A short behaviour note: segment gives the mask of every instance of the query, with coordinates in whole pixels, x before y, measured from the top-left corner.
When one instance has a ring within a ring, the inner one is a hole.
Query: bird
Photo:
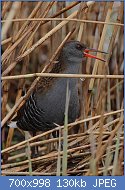
[[[64,125],[64,116],[65,110],[66,94],[67,80],[68,80],[70,92],[71,92],[69,103],[68,114],[68,122],[70,123],[75,121],[79,117],[80,113],[80,108],[78,90],[78,78],[60,78],[46,77],[42,77],[31,94],[29,98],[19,110],[17,113],[16,122],[17,127],[25,131],[31,131],[34,136],[38,130],[44,132],[53,129],[58,126],[56,124],[60,125]],[[88,57],[101,60],[102,61],[106,61],[88,53],[91,52],[96,52],[105,53],[105,52],[94,50],[96,49],[91,49],[79,41],[72,40],[65,43],[61,51],[57,61],[50,72],[50,73],[79,74],[80,65],[82,64],[84,57]]]

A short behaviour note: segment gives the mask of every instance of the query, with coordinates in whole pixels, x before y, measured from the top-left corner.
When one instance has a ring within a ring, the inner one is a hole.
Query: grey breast
[[[45,122],[45,123],[50,124],[56,123],[60,125],[63,125],[64,121],[64,116],[66,99],[66,95],[67,79],[63,78],[63,79],[60,78],[55,81],[53,86],[45,93],[47,94],[37,94],[36,102],[37,106],[38,106],[44,111],[43,118]],[[69,88],[71,91],[70,101],[69,106],[69,122],[73,122],[77,117],[79,112],[79,103],[77,85],[77,79],[69,79]]]
[[[55,127],[55,123],[60,124],[58,125],[63,125],[64,121],[65,104],[66,100],[66,95],[67,79],[57,79],[51,87],[44,93],[38,93],[38,92],[31,94],[30,98],[26,101],[25,105],[20,109],[18,115],[21,115],[17,121],[17,126],[22,129],[24,130],[31,131],[46,131],[51,129]],[[70,79],[69,82],[69,89],[71,89],[71,93],[69,107],[69,115],[68,113],[69,122],[73,122],[78,116],[79,110],[79,105],[77,88],[76,83],[77,85],[77,80],[75,79]]]

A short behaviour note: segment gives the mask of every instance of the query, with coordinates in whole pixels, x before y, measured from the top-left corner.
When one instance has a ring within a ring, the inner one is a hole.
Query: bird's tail
[[[12,121],[7,125],[11,128],[17,128],[17,123],[16,125],[17,121]]]

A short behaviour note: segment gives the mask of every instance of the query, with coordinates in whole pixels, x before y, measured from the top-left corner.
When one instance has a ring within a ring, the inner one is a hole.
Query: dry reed
[[[2,62],[2,149],[2,170],[1,175],[81,175],[124,175],[124,159],[123,154],[124,146],[123,111],[124,113],[123,104],[124,99],[123,92],[123,65],[124,61],[123,52],[124,31],[123,14],[124,2],[93,2],[91,1],[85,2],[10,2],[4,1],[2,4]],[[68,133],[65,137],[61,136],[61,131],[65,126],[59,126],[52,130],[38,134],[34,137],[24,140],[24,133],[20,130],[12,128],[8,128],[6,124],[16,115],[16,113],[29,97],[41,77],[52,77],[81,78],[79,85],[81,108],[81,117],[76,121],[70,124],[64,123],[67,127]],[[98,56],[106,60],[105,64],[101,64],[99,60],[94,62],[89,58],[81,69],[81,74],[73,75],[48,73],[55,63],[57,57],[65,42],[72,39],[81,41],[90,47],[109,52],[104,58],[98,52]],[[40,146],[41,155],[33,159],[25,156],[25,149],[28,145],[28,155],[31,147],[35,146],[36,144]],[[60,130],[60,138],[52,138],[50,133]],[[73,134],[74,127],[80,123],[80,129],[78,134]],[[66,142],[64,151],[61,151],[60,143],[65,139]],[[67,165],[61,162],[62,158],[67,158]],[[22,96],[24,87],[27,91],[26,95]],[[54,150],[56,143],[59,148]],[[82,81],[83,77],[86,80]]]

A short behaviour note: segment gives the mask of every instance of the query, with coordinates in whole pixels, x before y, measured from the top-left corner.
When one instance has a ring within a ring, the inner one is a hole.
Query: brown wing
[[[41,91],[46,91],[53,83],[55,79],[56,81],[56,78],[52,77],[41,77],[41,78],[38,83],[35,90],[38,91],[43,92]],[[60,73],[64,70],[65,66],[64,63],[62,63],[61,59],[60,61],[56,61],[56,62],[53,67],[50,73]]]

